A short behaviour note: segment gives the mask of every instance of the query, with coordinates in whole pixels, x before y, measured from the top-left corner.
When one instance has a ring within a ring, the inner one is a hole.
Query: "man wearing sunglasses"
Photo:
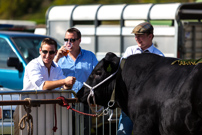
[[[40,56],[37,58],[36,58],[29,62],[25,69],[25,73],[23,81],[23,90],[49,90],[63,87],[65,89],[71,89],[73,85],[76,80],[76,78],[71,76],[72,77],[65,77],[61,69],[53,60],[57,52],[57,45],[56,41],[50,38],[45,38],[42,42],[39,50]]]
[[[58,64],[62,69],[65,76],[73,76],[77,78],[76,82],[75,83],[72,88],[72,90],[74,90],[76,92],[82,88],[83,84],[88,78],[88,77],[91,73],[93,69],[96,65],[98,62],[96,56],[91,51],[85,50],[80,47],[81,39],[81,34],[79,30],[75,28],[71,28],[66,31],[66,32],[64,40],[65,44],[69,50],[69,54],[68,52],[67,56],[64,55],[66,51],[65,46],[63,46],[59,49],[55,58],[54,61],[58,63]],[[90,131],[88,130],[89,128],[89,120],[88,116],[84,116],[84,134],[87,135],[88,135]],[[84,104],[84,112],[89,113],[88,110],[89,110],[88,106],[85,106]]]
[[[66,32],[64,40],[65,44],[69,47],[71,46],[71,47],[67,56],[63,55],[66,50],[64,46],[63,46],[59,49],[55,58],[54,61],[58,63],[58,64],[62,69],[65,76],[73,76],[77,78],[77,79],[72,89],[73,90],[77,93],[79,89],[80,90],[83,85],[83,82],[85,82],[95,66],[98,62],[96,56],[91,51],[85,50],[80,47],[81,38],[81,34],[79,30],[75,28],[71,28],[66,31]]]

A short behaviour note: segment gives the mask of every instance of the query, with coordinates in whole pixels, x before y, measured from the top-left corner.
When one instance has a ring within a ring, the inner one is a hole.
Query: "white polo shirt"
[[[24,77],[23,82],[23,90],[42,90],[43,86],[45,81],[53,81],[66,78],[63,74],[62,70],[61,69],[56,63],[52,62],[52,63],[50,71],[50,77],[48,74],[48,70],[44,64],[40,55],[38,58],[36,58],[29,62],[25,69]]]

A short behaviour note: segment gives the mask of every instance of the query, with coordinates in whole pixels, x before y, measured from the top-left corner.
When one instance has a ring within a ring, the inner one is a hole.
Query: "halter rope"
[[[87,84],[84,82],[83,84],[90,89],[90,92],[87,98],[87,100],[88,104],[92,111],[92,112],[97,113],[101,111],[102,110],[103,110],[103,106],[100,110],[97,111],[93,110],[93,109],[90,104],[90,97],[92,96],[93,97],[93,101],[96,106],[95,98],[94,91],[95,87],[96,88],[111,78],[118,72],[122,59],[122,57],[119,62],[119,65],[117,71],[112,74],[102,81],[96,85],[92,87]],[[112,105],[110,106],[108,102],[108,106],[107,109],[104,110],[104,111],[108,111],[109,107],[113,106]],[[113,104],[114,106],[114,103]]]

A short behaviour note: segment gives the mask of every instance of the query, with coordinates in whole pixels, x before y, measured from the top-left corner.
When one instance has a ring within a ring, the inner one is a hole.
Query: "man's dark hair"
[[[78,29],[74,28],[71,28],[69,29],[65,32],[74,33],[74,31],[77,35],[77,39],[80,39],[81,37],[81,33]]]
[[[46,44],[50,45],[54,45],[56,50],[57,50],[57,43],[54,39],[50,38],[46,38],[42,40],[44,41],[41,42],[41,49],[42,47],[42,46]]]

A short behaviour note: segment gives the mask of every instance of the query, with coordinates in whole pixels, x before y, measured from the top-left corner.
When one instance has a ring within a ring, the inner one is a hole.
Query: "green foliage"
[[[47,10],[50,6],[57,5],[76,5],[95,4],[119,4],[124,3],[128,4],[143,3],[161,3],[180,2],[193,2],[196,0],[0,0],[0,19],[7,19],[30,20],[35,21],[38,23],[45,23],[45,15]],[[202,0],[197,0],[200,1]]]
[[[41,0],[34,0],[34,2],[32,2],[28,0],[1,0],[0,3],[0,17],[4,19],[13,19],[21,17],[24,15],[29,14],[31,14],[37,11],[37,9],[39,9],[42,2]]]

